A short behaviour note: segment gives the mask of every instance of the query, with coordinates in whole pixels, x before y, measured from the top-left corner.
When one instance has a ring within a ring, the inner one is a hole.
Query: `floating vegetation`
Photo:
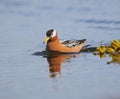
[[[101,59],[102,58],[108,56],[112,57],[112,60],[106,63],[109,63],[107,64],[114,63],[119,63],[120,65],[120,41],[118,40],[113,40],[110,44],[106,46],[102,46],[102,45],[97,47],[95,52],[92,54],[97,55],[99,55]]]

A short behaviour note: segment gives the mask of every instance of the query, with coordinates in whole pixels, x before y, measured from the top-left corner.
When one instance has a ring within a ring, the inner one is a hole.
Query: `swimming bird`
[[[44,43],[48,43],[46,45],[46,51],[54,51],[62,53],[79,53],[84,45],[86,41],[86,39],[78,40],[67,40],[61,41],[59,40],[57,31],[55,29],[51,29],[47,31],[46,34],[46,38],[44,42]]]

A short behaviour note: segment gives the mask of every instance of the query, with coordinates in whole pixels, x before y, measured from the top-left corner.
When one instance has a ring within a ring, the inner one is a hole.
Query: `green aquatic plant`
[[[119,63],[120,65],[120,53],[115,53],[111,55],[112,59],[111,61],[107,62],[107,64],[114,63]]]
[[[113,40],[109,45],[105,46],[101,45],[103,46],[99,46],[97,47],[95,52],[92,53],[95,55],[99,55],[101,59],[102,58],[108,56],[112,58],[112,60],[106,63],[109,63],[107,64],[114,63],[119,63],[120,65],[120,41],[118,40]]]

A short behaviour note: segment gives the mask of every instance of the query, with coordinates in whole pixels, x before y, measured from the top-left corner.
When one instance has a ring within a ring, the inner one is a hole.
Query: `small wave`
[[[0,0],[0,4],[3,5],[8,6],[6,7],[11,6],[23,6],[30,5],[30,2],[22,1],[23,2],[19,1],[13,1],[5,0],[7,1],[3,0]]]
[[[79,20],[75,20],[78,22],[88,23],[101,24],[120,24],[120,20],[102,20],[90,19],[81,19]]]
[[[107,30],[120,30],[120,28],[118,27],[113,27],[101,26],[95,26],[94,28],[98,29]]]

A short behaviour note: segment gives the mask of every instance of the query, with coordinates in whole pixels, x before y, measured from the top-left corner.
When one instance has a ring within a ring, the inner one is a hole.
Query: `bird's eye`
[[[53,36],[53,33],[51,33],[51,36]]]
[[[51,37],[54,37],[56,35],[56,31],[54,29],[52,33],[51,32]]]

